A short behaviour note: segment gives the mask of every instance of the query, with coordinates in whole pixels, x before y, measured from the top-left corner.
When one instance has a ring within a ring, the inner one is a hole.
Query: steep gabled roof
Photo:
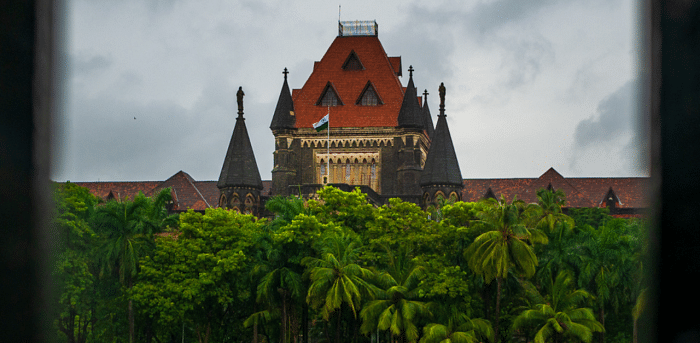
[[[398,116],[398,127],[415,128],[425,128],[421,108],[418,102],[417,93],[412,77],[412,66],[408,69],[410,71],[408,84],[406,89],[400,110]]]
[[[287,80],[287,70],[285,67],[284,72],[284,81],[270,127],[273,130],[294,128],[295,120],[294,109],[294,105]]]
[[[153,192],[154,194],[163,189],[170,187],[173,200],[173,211],[184,211],[188,209],[192,209],[201,211],[207,208],[218,207],[218,196],[208,199],[201,188],[205,188],[203,182],[197,182],[188,174],[183,171],[179,171],[156,187]]]
[[[591,207],[595,206],[592,201],[571,184],[559,173],[552,167],[539,177],[540,178],[534,180],[528,187],[521,191],[519,198],[528,203],[537,203],[537,197],[536,193],[539,189],[551,187],[556,190],[561,189],[566,195],[567,207]]]
[[[422,108],[421,109],[421,116],[423,117],[424,125],[426,131],[428,135],[428,137],[433,137],[434,129],[434,125],[428,104],[427,99],[427,97],[428,93],[426,89],[423,94],[424,95]]]
[[[231,187],[251,187],[259,189],[263,188],[259,171],[249,137],[243,116],[243,112],[239,111],[239,115],[236,120],[236,122],[232,136],[223,165],[217,185],[218,188]]]
[[[400,65],[400,58],[395,58],[390,62],[377,36],[338,36],[333,42],[321,60],[314,65],[314,70],[302,88],[292,92],[296,118],[295,128],[310,128],[328,112],[327,107],[316,105],[327,85],[332,84],[338,96],[343,102],[342,106],[333,106],[330,110],[330,127],[396,127],[398,114],[404,96],[401,83],[396,73],[396,65]],[[376,106],[362,106],[355,103],[369,80],[370,80],[383,104]],[[361,63],[364,69],[360,70],[344,70],[343,65],[353,53]]]

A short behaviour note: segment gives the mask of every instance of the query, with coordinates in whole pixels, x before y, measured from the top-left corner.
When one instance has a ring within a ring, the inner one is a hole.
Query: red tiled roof
[[[75,184],[86,188],[93,194],[104,200],[110,200],[109,194],[111,193],[115,199],[119,200],[132,199],[140,192],[149,197],[166,188],[171,187],[171,192],[174,202],[173,211],[184,211],[191,209],[202,211],[209,207],[218,207],[218,201],[220,192],[216,185],[216,181],[196,181],[188,174],[182,171],[180,171],[164,181],[113,182],[75,182]]]
[[[620,202],[616,206],[622,208],[646,208],[650,206],[645,194],[650,185],[650,178],[631,177],[633,178],[571,178],[567,179],[571,184],[575,186],[590,199],[594,202],[593,206],[599,206],[604,203],[604,198],[611,187]]]
[[[463,201],[468,202],[475,202],[484,198],[490,188],[498,199],[502,193],[510,202],[514,196],[519,194],[521,190],[526,188],[531,183],[533,179],[525,178],[516,178],[512,179],[467,179],[463,180]]]
[[[327,113],[328,108],[316,105],[329,81],[336,91],[343,105],[330,107],[330,127],[397,127],[397,119],[403,98],[403,88],[396,74],[396,70],[400,65],[400,57],[389,59],[377,37],[373,36],[336,37],[321,61],[315,63],[314,70],[302,88],[292,92],[295,111],[297,128],[310,128]],[[368,81],[372,82],[378,95],[384,104],[376,106],[355,105]],[[343,65],[353,50],[365,69],[362,70],[343,70]]]
[[[104,200],[108,200],[110,192],[116,201],[117,200],[134,199],[136,195],[140,192],[144,193],[144,195],[149,196],[152,194],[153,189],[157,187],[161,182],[159,181],[145,181],[143,182],[74,182],[76,185],[87,188],[92,194]]]
[[[393,68],[395,74],[399,76],[402,76],[402,72],[401,57],[388,57],[389,61]]]
[[[547,188],[550,184],[555,189],[562,189],[566,195],[567,207],[605,207],[604,199],[611,188],[620,201],[615,207],[621,208],[640,209],[650,207],[645,197],[647,188],[650,182],[649,178],[634,177],[630,178],[567,178],[551,168],[538,178],[499,179],[464,179],[463,201],[473,202],[484,198],[490,187],[497,199],[503,194],[508,200],[512,200],[516,194],[520,200],[530,203],[536,202],[536,191],[542,188]]]
[[[213,199],[208,199],[203,195],[201,190],[195,184],[195,182],[190,175],[182,171],[180,171],[168,179],[160,184],[156,188],[154,192],[171,186],[174,203],[173,210],[176,211],[184,211],[188,209],[192,209],[202,211],[210,207],[218,207],[218,195]],[[207,190],[208,195],[211,191]],[[212,204],[211,200],[214,200]]]

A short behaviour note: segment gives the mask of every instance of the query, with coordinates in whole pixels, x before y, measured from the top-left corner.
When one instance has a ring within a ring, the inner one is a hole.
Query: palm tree
[[[513,329],[533,330],[535,343],[556,342],[568,342],[574,340],[580,340],[587,343],[592,341],[593,332],[604,332],[603,324],[595,320],[592,309],[577,307],[583,302],[592,298],[585,290],[573,289],[575,282],[571,272],[563,271],[558,274],[555,280],[544,287],[549,292],[545,297],[520,313],[513,322]]]
[[[102,275],[106,272],[117,274],[122,285],[129,289],[133,286],[134,280],[137,274],[139,260],[154,248],[153,234],[160,232],[167,227],[177,223],[177,215],[168,215],[165,206],[171,199],[170,188],[165,188],[151,200],[140,193],[131,201],[110,201],[96,211],[95,224],[103,239],[100,263],[102,267]],[[129,331],[130,343],[135,339],[135,326],[132,299],[128,300]]]
[[[481,215],[481,224],[485,226],[488,231],[478,236],[466,250],[465,255],[469,266],[475,273],[484,277],[486,283],[490,283],[494,278],[497,282],[495,317],[495,341],[499,341],[499,330],[500,304],[503,282],[511,271],[528,278],[534,275],[538,262],[532,246],[533,242],[543,242],[541,234],[533,234],[534,230],[525,226],[521,213],[524,209],[524,202],[515,199],[509,204],[503,195],[499,202],[492,199],[484,200],[489,204]]]
[[[257,340],[257,325],[264,322],[262,318],[269,319],[272,308],[279,305],[281,319],[280,334],[280,342],[287,342],[290,338],[290,315],[295,304],[300,303],[305,290],[302,278],[303,267],[297,263],[293,263],[290,249],[282,244],[275,244],[272,235],[291,222],[298,215],[305,212],[304,200],[296,196],[284,197],[276,196],[267,201],[266,209],[275,214],[275,218],[259,235],[257,241],[262,250],[259,264],[254,267],[251,276],[261,276],[257,281],[256,302],[267,304],[270,309],[256,312],[249,318],[249,322],[254,326],[254,341]]]
[[[633,322],[633,343],[637,343],[638,339],[638,321],[641,316],[644,312],[646,308],[647,304],[647,289],[643,289],[638,296],[635,305],[632,310]]]
[[[568,224],[568,228],[573,228],[575,224],[573,219],[562,212],[562,207],[566,205],[566,200],[565,193],[560,189],[555,191],[542,188],[537,191],[537,208],[536,215],[538,228],[545,231],[550,234],[554,232],[555,226],[560,223],[564,223]]]
[[[538,268],[536,278],[544,282],[553,278],[562,270],[570,270],[575,271],[575,267],[580,265],[580,259],[583,254],[574,234],[574,228],[576,224],[574,219],[563,213],[562,208],[566,204],[565,193],[561,190],[557,190],[541,189],[537,191],[537,197],[538,201],[535,212],[536,227],[546,232],[549,238],[549,242],[546,248],[537,251],[540,264],[540,268]]]
[[[425,267],[417,260],[412,258],[408,252],[402,252],[396,257],[387,247],[386,251],[389,258],[388,270],[377,275],[377,281],[381,288],[376,291],[376,299],[368,303],[363,309],[360,314],[363,321],[361,328],[362,334],[368,334],[377,330],[390,330],[392,334],[400,337],[402,341],[414,342],[418,339],[419,333],[416,322],[418,316],[429,316],[430,312],[426,303],[419,301],[418,287],[425,273]]]
[[[285,254],[279,249],[270,249],[268,252],[268,262],[271,264],[262,267],[266,273],[258,285],[257,292],[257,301],[266,303],[270,306],[274,306],[275,303],[280,303],[281,316],[280,339],[281,342],[287,342],[290,337],[289,316],[293,303],[298,301],[302,295],[303,284],[301,274],[295,270],[294,266],[289,264]],[[259,323],[256,320],[255,324]]]
[[[447,324],[430,323],[423,328],[424,333],[419,343],[438,343],[442,342],[461,343],[473,343],[482,342],[485,340],[494,341],[494,332],[489,321],[478,318],[472,319],[463,313],[457,313],[449,318]]]
[[[370,297],[374,295],[373,287],[367,281],[374,274],[370,270],[362,267],[356,263],[356,258],[359,251],[359,240],[350,233],[331,233],[323,241],[321,248],[322,258],[308,257],[301,261],[310,269],[310,285],[306,301],[314,308],[321,308],[321,314],[327,322],[334,313],[336,320],[336,342],[340,342],[342,308],[346,308],[350,310],[354,318],[356,318],[361,306],[363,294]]]
[[[630,235],[626,233],[628,223],[621,219],[614,219],[609,221],[603,226],[586,234],[583,246],[584,252],[580,266],[580,273],[578,279],[579,287],[583,287],[595,294],[597,302],[598,320],[605,325],[605,308],[610,304],[615,310],[623,303],[632,301],[633,288],[639,283],[633,279],[638,274],[636,269],[640,267],[636,258],[636,240]],[[601,334],[600,341],[604,343],[604,334]]]

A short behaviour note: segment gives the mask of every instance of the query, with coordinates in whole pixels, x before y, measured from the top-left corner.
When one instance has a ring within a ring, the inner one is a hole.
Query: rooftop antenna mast
[[[339,20],[338,20],[340,23],[341,19],[341,4],[339,4]]]

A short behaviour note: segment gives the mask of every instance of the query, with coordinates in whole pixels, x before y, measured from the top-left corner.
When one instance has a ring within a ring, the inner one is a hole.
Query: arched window
[[[366,106],[373,106],[382,105],[383,103],[377,93],[375,88],[369,80],[360,95],[360,96],[356,102],[357,105]]]
[[[335,90],[332,84],[328,82],[321,95],[321,96],[317,102],[317,105],[325,107],[343,105],[343,104]]]

